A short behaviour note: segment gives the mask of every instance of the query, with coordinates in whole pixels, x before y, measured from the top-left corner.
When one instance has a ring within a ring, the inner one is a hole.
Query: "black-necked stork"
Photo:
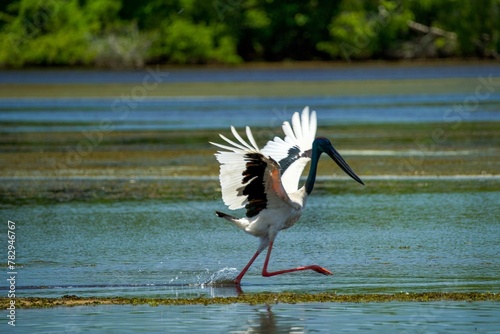
[[[307,200],[313,189],[315,182],[318,162],[321,154],[325,153],[335,161],[341,169],[360,184],[364,184],[335,149],[327,138],[316,136],[317,120],[315,111],[309,112],[309,108],[305,107],[300,115],[296,111],[292,117],[291,124],[285,121],[282,126],[285,136],[284,140],[276,137],[260,150],[250,129],[246,126],[246,133],[249,143],[242,138],[232,125],[231,130],[237,142],[220,135],[227,144],[210,143],[222,149],[214,155],[220,163],[220,179],[223,202],[231,209],[246,208],[246,217],[239,218],[217,211],[217,216],[228,220],[246,232],[260,238],[260,244],[256,252],[245,267],[233,281],[239,285],[242,278],[259,254],[268,247],[268,251],[261,274],[266,277],[297,271],[312,270],[325,275],[332,275],[330,271],[317,265],[312,265],[270,272],[267,269],[273,243],[279,231],[293,226],[300,217]],[[305,185],[299,188],[300,177],[308,162],[312,162]]]

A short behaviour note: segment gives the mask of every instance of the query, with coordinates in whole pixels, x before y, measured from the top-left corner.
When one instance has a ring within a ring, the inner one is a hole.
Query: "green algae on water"
[[[148,305],[152,306],[169,305],[200,305],[223,304],[233,304],[237,303],[254,305],[261,304],[272,304],[321,303],[325,302],[336,303],[372,303],[395,302],[426,302],[449,301],[461,301],[474,302],[487,301],[500,302],[500,294],[488,292],[432,292],[412,293],[404,292],[393,294],[339,294],[326,292],[315,294],[284,292],[277,293],[265,293],[243,294],[233,297],[221,297],[173,298],[146,298],[124,297],[80,297],[73,295],[68,295],[58,298],[24,297],[15,299],[16,308],[39,308],[62,307],[107,305]],[[0,307],[7,308],[11,300],[5,297],[0,297]]]

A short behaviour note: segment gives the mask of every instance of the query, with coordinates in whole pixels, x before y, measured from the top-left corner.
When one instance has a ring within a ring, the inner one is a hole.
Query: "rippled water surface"
[[[223,128],[230,124],[239,127],[248,125],[255,126],[278,126],[283,120],[288,120],[293,112],[309,105],[320,111],[322,124],[404,122],[455,122],[457,116],[466,121],[500,121],[500,96],[495,79],[489,78],[500,76],[500,67],[496,64],[477,64],[471,63],[445,66],[436,65],[406,66],[357,66],[347,67],[287,69],[249,69],[165,70],[160,72],[164,77],[163,84],[194,83],[211,82],[215,85],[222,82],[252,82],[256,84],[275,81],[297,81],[306,83],[314,81],[416,80],[450,78],[472,78],[477,80],[475,91],[438,93],[429,88],[429,93],[397,94],[397,83],[383,95],[371,94],[366,91],[359,91],[353,96],[337,96],[333,95],[311,96],[263,97],[250,95],[244,96],[202,96],[148,97],[126,102],[123,98],[100,98],[45,97],[7,98],[0,99],[0,122],[6,122],[2,126],[2,131],[15,132],[52,131],[80,131],[84,129],[93,129],[103,120],[113,123],[113,130],[158,129],[162,130],[181,129]],[[55,70],[49,71],[6,71],[0,75],[0,84],[85,84],[142,83],[147,71],[99,71]]]
[[[30,323],[24,322],[16,329],[41,333],[108,332],[130,333],[145,332],[180,333],[329,333],[337,332],[368,333],[378,332],[401,333],[497,333],[500,325],[498,305],[491,303],[443,302],[434,303],[392,303],[355,304],[349,303],[294,304],[261,305],[254,306],[243,304],[198,306],[106,306],[71,308],[61,308],[55,310],[25,310],[22,316],[30,319]]]
[[[99,98],[95,99],[67,98],[58,98],[0,99],[0,121],[7,122],[3,126],[3,131],[14,132],[59,131],[80,131],[84,129],[94,129],[103,119],[112,122],[114,130],[166,130],[224,128],[229,124],[239,127],[248,126],[279,126],[284,120],[288,120],[295,111],[300,110],[307,104],[321,112],[322,125],[354,123],[438,122],[446,121],[451,122],[456,121],[456,112],[452,112],[453,105],[461,105],[470,94],[450,94],[435,95],[371,96],[349,97],[297,97],[275,98],[232,97],[174,98],[150,98],[139,103],[134,110],[125,114],[118,112],[112,106],[116,104],[116,99]],[[462,113],[468,121],[499,121],[500,92],[494,92],[489,99],[481,103],[481,107],[471,113]]]
[[[300,272],[268,278],[261,277],[260,272],[264,257],[259,258],[244,278],[241,287],[243,292],[286,291],[304,292],[377,293],[436,291],[498,291],[500,284],[500,233],[498,192],[418,194],[313,195],[301,220],[292,228],[277,237],[270,266],[274,270],[316,263],[334,271],[334,276],[325,276],[310,272]],[[223,283],[236,276],[257,247],[257,240],[215,216],[212,211],[224,209],[221,201],[166,203],[158,201],[95,204],[85,203],[45,205],[27,205],[4,210],[3,214],[16,221],[18,255],[17,296],[59,297],[65,295],[92,296],[131,296],[160,297],[236,296],[238,292],[233,285]],[[403,332],[498,333],[500,308],[497,302],[451,302],[413,303],[391,302],[362,304],[342,303],[253,305],[123,306],[68,307],[62,308],[17,310],[17,331],[29,333],[119,332],[218,333],[298,333],[342,331],[349,332]],[[4,320],[0,327],[10,330]]]
[[[258,259],[243,280],[242,290],[246,292],[289,290],[305,292],[336,291],[340,293],[444,291],[496,291],[500,285],[499,237],[500,233],[498,192],[455,193],[382,195],[384,194],[312,196],[301,220],[292,228],[278,234],[270,264],[270,269],[280,269],[316,263],[331,270],[335,276],[326,277],[309,271],[267,278],[261,277],[260,272],[264,256]],[[19,274],[17,283],[19,296],[61,296],[67,294],[102,296],[117,295],[161,296],[236,295],[234,288],[209,285],[233,278],[243,267],[257,248],[258,240],[215,216],[213,211],[225,209],[221,201],[179,202],[142,201],[121,203],[81,203],[46,205],[28,205],[5,210],[4,214],[16,223]]]
[[[275,242],[269,270],[286,269],[302,265],[317,264],[332,271],[334,276],[325,276],[312,272],[301,272],[267,278],[260,276],[264,254],[259,257],[243,279],[241,288],[245,293],[290,291],[294,292],[383,293],[435,291],[470,292],[500,292],[500,192],[494,186],[487,191],[473,191],[457,187],[460,179],[451,174],[450,191],[427,192],[423,190],[396,192],[371,192],[369,181],[363,192],[313,193],[301,219],[294,227],[279,234]],[[171,298],[206,296],[235,296],[240,292],[227,282],[236,276],[257,249],[258,240],[215,216],[214,210],[228,212],[217,192],[201,201],[106,201],[99,198],[88,201],[46,204],[3,205],[0,210],[4,222],[0,226],[0,248],[7,250],[7,219],[16,222],[16,297],[106,296]],[[491,302],[448,302],[414,303],[391,302],[358,304],[346,303],[252,305],[122,306],[69,307],[17,310],[17,332],[39,333],[112,332],[233,333],[380,332],[499,333],[500,306]],[[0,118],[2,132],[21,136],[29,132],[68,131],[78,133],[86,129],[92,130],[104,119],[111,121],[115,129],[138,131],[225,128],[230,124],[237,126],[252,125],[277,127],[295,111],[308,104],[321,111],[322,124],[443,122],[447,111],[464,104],[475,92],[437,93],[423,94],[268,98],[244,97],[147,98],[123,119],[110,109],[114,99],[46,98],[0,98]],[[358,80],[397,79],[469,78],[498,76],[499,66],[453,67],[420,70],[416,67],[389,73],[378,69],[357,72],[285,71],[273,74],[275,80],[342,80],[350,77]],[[12,71],[0,77],[0,82],[28,84],[83,82],[89,84],[100,82],[136,82],[144,77],[136,74],[70,73],[20,72]],[[252,80],[245,71],[203,72],[201,78],[188,71],[171,75],[177,82],[269,80],[269,72],[255,72]],[[460,120],[497,122],[500,118],[500,95],[496,89]],[[12,332],[1,310],[0,333]],[[481,182],[478,171],[472,171],[468,182]],[[0,294],[5,297],[8,290],[6,280],[2,279]],[[207,179],[195,177],[190,182],[202,184]],[[424,182],[443,182],[431,175]]]

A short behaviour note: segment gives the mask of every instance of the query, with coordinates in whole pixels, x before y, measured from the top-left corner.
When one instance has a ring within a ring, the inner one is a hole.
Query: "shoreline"
[[[41,124],[48,127],[46,131],[29,133],[4,131],[0,146],[0,157],[3,161],[0,194],[2,206],[43,203],[80,202],[108,202],[132,200],[152,200],[156,199],[168,201],[217,199],[220,194],[218,177],[219,167],[213,155],[216,150],[207,143],[228,130],[152,131],[110,131],[102,135],[102,142],[91,147],[90,151],[78,155],[76,150],[87,137],[80,131],[52,132],[46,124]],[[498,122],[464,122],[459,128],[449,130],[447,140],[429,147],[428,139],[435,129],[444,128],[441,123],[343,125],[322,127],[321,133],[342,143],[338,148],[357,172],[368,181],[367,187],[358,187],[327,162],[319,166],[318,175],[326,180],[317,184],[316,194],[336,194],[347,193],[358,194],[426,192],[500,191],[500,181],[498,177]],[[264,132],[258,143],[264,143],[267,139]],[[9,126],[22,126],[22,123],[14,123]],[[272,128],[272,133],[279,133],[279,129]],[[256,134],[264,128],[255,127]]]
[[[13,67],[0,67],[0,71],[17,71],[50,70],[54,71],[63,70],[88,70],[117,72],[124,71],[140,71],[148,67],[154,67],[158,66],[162,69],[169,70],[184,70],[188,69],[193,70],[207,69],[214,70],[237,69],[310,69],[356,67],[362,67],[371,66],[376,67],[380,66],[395,67],[416,67],[426,65],[434,65],[438,66],[447,65],[453,66],[466,65],[500,65],[499,60],[488,58],[463,58],[456,57],[452,58],[437,58],[415,59],[393,59],[351,60],[353,61],[339,60],[324,61],[316,60],[305,61],[295,60],[287,60],[272,62],[259,61],[245,62],[238,64],[169,64],[152,63],[147,64],[142,68],[125,67],[119,68],[91,66],[62,66],[27,66],[19,68]]]
[[[470,302],[500,302],[500,294],[488,292],[430,292],[414,293],[404,292],[393,294],[338,294],[329,292],[314,294],[285,292],[277,293],[262,292],[253,294],[241,294],[235,297],[208,297],[186,298],[155,298],[133,297],[80,297],[73,295],[66,295],[58,298],[38,297],[21,297],[15,299],[16,308],[24,309],[41,308],[85,306],[114,305],[134,305],[167,306],[192,305],[233,304],[238,303],[251,305],[264,304],[276,304],[281,303],[285,304],[306,303],[375,303],[398,302],[438,302],[442,301],[451,302],[463,301]],[[0,306],[4,309],[8,307],[11,300],[5,297],[0,297]]]
[[[399,95],[420,94],[467,93],[474,92],[478,85],[478,78],[464,78],[418,79],[382,79],[360,80],[319,80],[301,81],[297,80],[275,81],[191,82],[170,82],[166,79],[152,89],[146,91],[146,95],[142,99],[153,97],[225,97],[283,97],[342,96]],[[132,92],[139,87],[143,87],[138,83],[55,83],[49,84],[17,83],[0,83],[0,98],[74,98],[119,97],[126,93]],[[492,77],[493,82],[500,81],[497,77]]]

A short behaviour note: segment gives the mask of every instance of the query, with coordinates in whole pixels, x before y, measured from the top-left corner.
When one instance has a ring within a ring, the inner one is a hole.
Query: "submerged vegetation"
[[[101,143],[81,158],[68,148],[76,148],[85,136],[80,132],[67,132],[49,131],[28,133],[5,131],[0,140],[0,155],[5,163],[0,168],[4,179],[0,186],[0,198],[3,205],[16,205],[28,203],[41,203],[113,201],[155,199],[172,201],[195,200],[218,200],[220,195],[218,176],[219,170],[213,155],[215,150],[208,142],[228,129],[217,130],[167,131],[111,131],[104,134]],[[343,144],[338,148],[350,164],[367,181],[365,187],[359,187],[346,179],[331,164],[320,164],[318,172],[320,176],[329,177],[328,182],[318,182],[316,193],[386,193],[469,191],[499,191],[500,181],[490,176],[495,175],[498,168],[498,161],[493,159],[499,146],[498,122],[467,122],[446,134],[446,140],[430,148],[426,140],[435,128],[444,128],[441,123],[399,124],[352,124],[321,127],[321,134]],[[264,130],[256,127],[257,141],[263,145],[273,133],[280,133],[280,128]],[[22,123],[3,123],[0,129],[16,126],[27,126]],[[445,178],[454,175],[473,175],[473,178]],[[49,124],[42,123],[38,125],[50,128]],[[418,176],[414,179],[404,178]],[[392,176],[386,179],[382,176]]]
[[[70,307],[79,306],[120,305],[148,305],[152,306],[169,305],[201,305],[241,303],[253,305],[262,304],[275,304],[282,303],[286,304],[305,303],[368,303],[391,302],[425,302],[448,301],[466,301],[470,302],[483,301],[489,301],[500,302],[500,294],[496,293],[464,292],[435,292],[409,293],[403,292],[395,294],[338,294],[329,292],[314,294],[285,292],[277,293],[262,292],[253,294],[241,294],[235,297],[208,297],[186,298],[148,298],[126,297],[80,297],[72,295],[66,295],[60,298],[24,297],[16,299],[16,308],[45,308],[66,306]],[[0,297],[0,306],[5,309],[8,305],[9,299]]]
[[[500,51],[500,0],[471,1],[437,0],[415,1],[408,0],[334,1],[289,1],[285,2],[261,0],[244,1],[238,0],[152,0],[142,1],[120,0],[9,0],[0,2],[0,66],[11,67],[54,65],[81,65],[111,67],[142,67],[149,63],[190,64],[204,64],[208,63],[231,64],[253,61],[328,60],[403,59],[456,57],[497,58]]]

